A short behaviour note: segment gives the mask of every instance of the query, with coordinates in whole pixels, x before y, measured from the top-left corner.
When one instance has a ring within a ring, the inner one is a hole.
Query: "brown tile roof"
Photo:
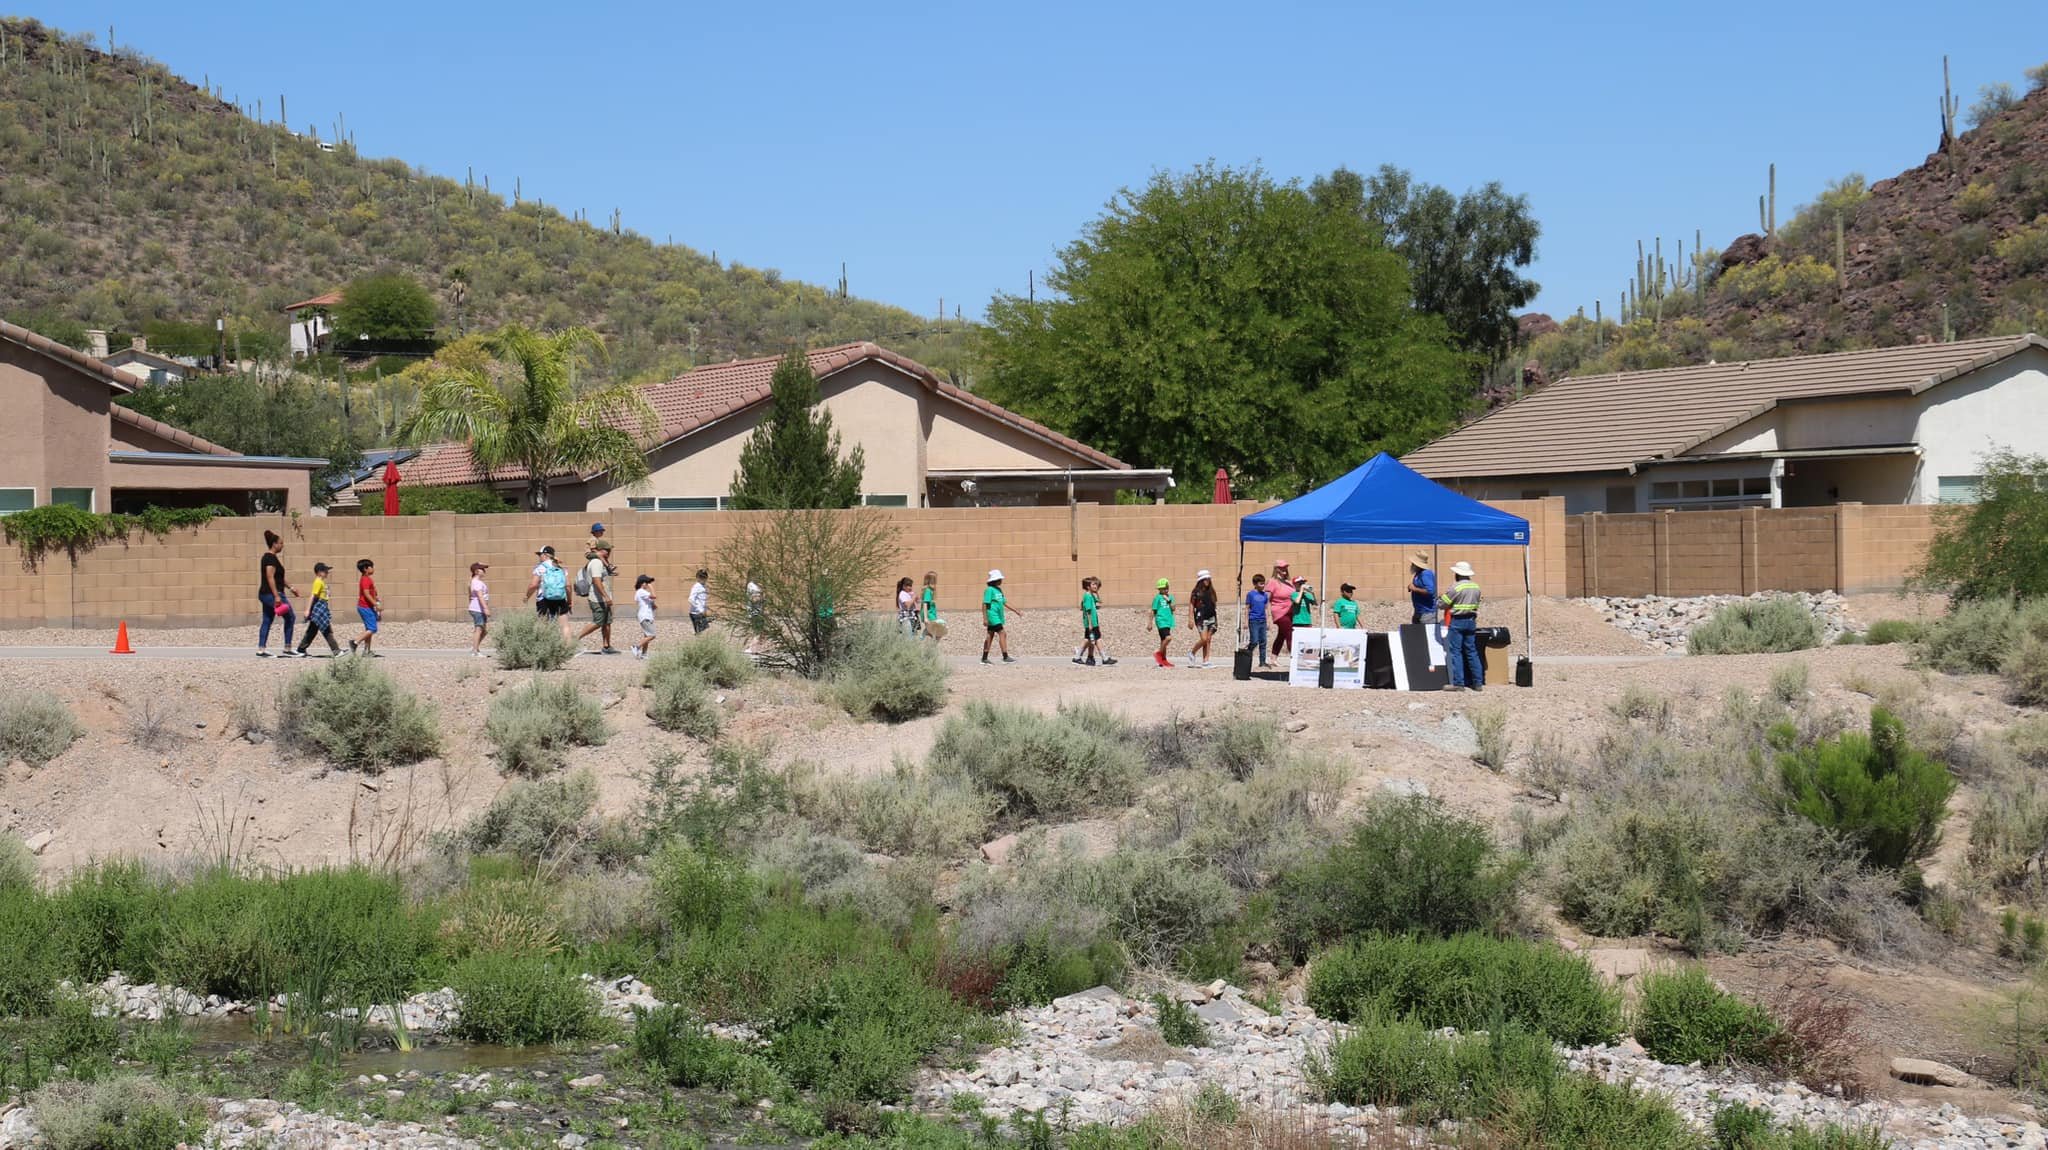
[[[136,428],[145,433],[170,442],[192,453],[219,456],[237,456],[241,454],[117,404],[110,408],[111,420]]]
[[[672,444],[718,421],[763,403],[770,397],[770,380],[781,356],[769,356],[700,367],[668,381],[647,386],[641,390],[656,413],[659,426],[652,449]],[[875,359],[913,377],[944,398],[974,410],[1083,459],[1095,468],[1125,470],[1128,464],[948,383],[922,363],[873,343],[862,341],[807,351],[810,366],[821,381],[859,363]],[[401,466],[401,484],[455,485],[482,482],[463,444],[441,443],[424,447],[419,457]],[[523,468],[501,468],[490,477],[493,482],[525,480]],[[356,485],[358,492],[382,492],[382,476],[373,476]]]
[[[0,320],[0,341],[12,343],[56,361],[106,383],[121,393],[131,393],[133,381],[121,375],[99,360],[20,326]]]
[[[1841,353],[1564,378],[1404,456],[1404,464],[1437,479],[1630,470],[1641,462],[1675,457],[1788,401],[1884,393],[1914,394],[2031,348],[2048,348],[2048,341],[2032,334]]]
[[[316,308],[329,308],[337,306],[342,302],[343,293],[339,288],[285,306],[281,310],[285,312],[295,312],[303,309]]]

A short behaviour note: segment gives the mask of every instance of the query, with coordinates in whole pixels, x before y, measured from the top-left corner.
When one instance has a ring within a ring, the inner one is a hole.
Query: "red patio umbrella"
[[[1219,467],[1216,471],[1214,479],[1214,489],[1213,502],[1220,504],[1225,504],[1233,502],[1230,480],[1226,469]]]
[[[399,494],[400,472],[395,459],[388,457],[383,470],[384,492],[384,515],[394,517],[400,515]]]

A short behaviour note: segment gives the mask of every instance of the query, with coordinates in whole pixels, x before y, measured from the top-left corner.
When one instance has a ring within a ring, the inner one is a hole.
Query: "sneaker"
[[[985,653],[980,660],[981,664],[985,665],[989,665],[991,661]]]
[[[1112,657],[1105,656],[1101,661],[1101,666],[1109,666],[1116,665],[1118,661]]]
[[[491,654],[478,651],[473,653],[475,658],[484,659],[492,658]]]
[[[1085,660],[1081,657],[1077,655],[1071,660],[1074,664],[1081,665],[1092,665],[1093,661],[1091,660]]]
[[[1173,668],[1177,665],[1168,660],[1162,659],[1159,664],[1162,668]]]
[[[608,647],[605,647],[600,649],[598,653],[604,655],[615,655],[621,653],[616,649]]]
[[[350,639],[348,646],[348,653],[352,655],[357,654],[358,644],[358,640]]]
[[[1006,664],[1016,663],[1018,660],[1010,655],[1004,654],[1002,657],[1001,661]]]
[[[262,649],[258,649],[255,653],[256,657],[267,658],[272,657],[272,653]]]

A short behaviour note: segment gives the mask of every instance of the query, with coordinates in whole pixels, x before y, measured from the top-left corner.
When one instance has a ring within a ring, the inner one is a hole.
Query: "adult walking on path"
[[[287,579],[281,557],[284,542],[274,531],[265,530],[264,535],[266,549],[259,561],[259,601],[262,613],[259,626],[258,657],[271,657],[267,645],[274,620],[283,620],[283,657],[292,657],[297,654],[292,647],[296,619],[288,596],[298,594]]]
[[[1484,667],[1477,641],[1477,618],[1481,601],[1481,589],[1474,579],[1474,571],[1468,562],[1459,561],[1450,570],[1457,581],[1449,592],[1440,597],[1440,604],[1450,612],[1450,623],[1445,636],[1451,690],[1482,690],[1484,685]]]
[[[1293,601],[1294,585],[1287,560],[1275,561],[1272,581],[1269,585],[1269,615],[1274,633],[1271,654],[1276,662],[1284,650],[1291,655],[1294,611]]]
[[[578,643],[594,633],[601,633],[601,654],[618,654],[612,645],[612,629],[614,600],[610,586],[613,570],[610,565],[611,545],[600,540],[588,554],[578,590],[585,592],[590,609],[592,622],[575,638]],[[601,531],[601,525],[594,525],[594,531]]]
[[[532,577],[524,598],[534,601],[537,616],[545,623],[556,625],[560,630],[564,639],[571,639],[570,630],[569,576],[557,560],[554,548],[549,544],[535,553],[538,561],[532,571]]]
[[[1410,580],[1407,589],[1411,599],[1412,615],[1410,624],[1425,624],[1433,621],[1437,613],[1437,581],[1426,554],[1418,551],[1409,558]]]

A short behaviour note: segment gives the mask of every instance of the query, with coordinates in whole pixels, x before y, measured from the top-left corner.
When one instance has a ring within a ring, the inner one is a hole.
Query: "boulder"
[[[1892,1059],[1889,1069],[1891,1076],[1905,1082],[1921,1085],[1962,1089],[1982,1086],[1982,1082],[1964,1071],[1943,1063],[1923,1059],[1900,1057]]]
[[[1719,267],[1724,271],[1740,265],[1759,261],[1770,254],[1770,240],[1758,234],[1750,233],[1737,237],[1721,254]]]
[[[994,866],[1002,866],[1019,843],[1018,833],[1010,833],[983,844],[980,848],[980,855],[987,864]]]
[[[1650,953],[1644,948],[1610,948],[1593,948],[1585,952],[1587,960],[1596,972],[1617,983],[1625,982],[1642,974],[1652,965]]]
[[[40,856],[54,840],[55,836],[53,832],[45,830],[30,836],[24,840],[24,844],[33,855]]]

